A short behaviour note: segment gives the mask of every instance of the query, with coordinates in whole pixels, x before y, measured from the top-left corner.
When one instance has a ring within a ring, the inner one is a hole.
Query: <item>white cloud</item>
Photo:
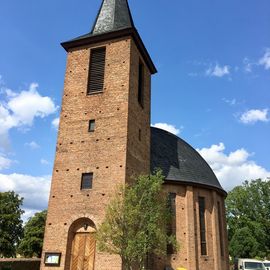
[[[34,176],[19,174],[14,173],[9,175],[0,174],[0,191],[3,192],[10,191],[14,191],[22,197],[24,198],[23,208],[26,212],[26,215],[24,215],[24,221],[32,213],[43,210],[47,208],[50,186],[51,177],[49,176],[34,177]]]
[[[249,58],[245,57],[243,61],[244,67],[244,71],[248,73],[250,73],[254,70],[252,70],[254,64],[255,66],[255,64],[250,62]]]
[[[259,61],[259,65],[265,66],[263,67],[267,70],[270,69],[270,48],[267,48],[264,55]]]
[[[59,117],[57,118],[56,118],[52,121],[52,125],[57,131],[59,126],[59,121],[60,121]]]
[[[231,99],[222,98],[224,99],[221,99],[226,103],[230,105],[230,106],[234,106],[237,105],[237,100],[235,98]]]
[[[41,159],[40,162],[42,165],[48,165],[51,163],[45,159]]]
[[[259,121],[265,122],[269,121],[268,114],[268,109],[258,110],[260,109],[254,109],[247,111],[240,116],[240,121],[245,124],[251,124],[255,123]]]
[[[56,112],[57,108],[53,101],[50,97],[41,96],[37,90],[39,85],[36,83],[32,83],[29,87],[29,89],[17,93],[5,87],[5,100],[0,101],[0,148],[5,148],[8,143],[8,134],[10,129],[14,128],[18,128],[25,129],[33,124],[35,117],[43,118],[52,114]]]
[[[5,93],[7,96],[8,97],[15,97],[17,94],[10,89],[5,88]]]
[[[157,123],[151,126],[162,129],[167,131],[173,134],[178,135],[179,135],[183,128],[182,126],[180,129],[178,129],[173,125],[172,125],[165,123]]]
[[[46,210],[44,209],[38,210],[34,209],[30,209],[24,208],[23,211],[24,209],[24,214],[22,215],[22,219],[24,222],[25,223],[32,217],[36,214],[35,213],[39,212],[43,210]]]
[[[11,160],[2,155],[1,154],[0,152],[0,170],[7,169],[9,168],[12,162]]]
[[[34,141],[33,141],[29,143],[25,143],[25,146],[29,147],[33,150],[40,148],[40,146]]]
[[[209,148],[196,149],[209,164],[215,173],[221,184],[227,191],[231,190],[234,186],[240,185],[246,180],[256,179],[260,178],[265,179],[270,176],[270,172],[266,169],[255,163],[257,162],[248,159],[253,155],[242,148],[228,154],[225,154],[225,146],[222,142],[218,145],[213,145]]]
[[[12,113],[12,118],[16,125],[26,125],[31,126],[35,117],[39,117],[43,118],[51,114],[56,112],[57,108],[51,98],[47,97],[43,97],[37,92],[38,84],[32,83],[30,86],[28,91],[22,91],[21,93],[14,96],[8,101],[7,107]]]
[[[212,77],[222,77],[226,75],[229,75],[230,73],[230,66],[227,65],[223,66],[223,67],[218,64],[216,64],[215,67],[212,67],[212,66],[208,69],[206,71],[206,75]]]

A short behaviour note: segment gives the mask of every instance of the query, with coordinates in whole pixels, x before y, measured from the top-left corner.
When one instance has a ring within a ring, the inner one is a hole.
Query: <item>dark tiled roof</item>
[[[222,188],[218,180],[210,167],[207,163],[196,150],[183,140],[176,136],[166,131],[151,127],[151,168],[152,172],[158,168],[162,169],[166,180],[187,183],[194,185],[201,185],[220,190],[224,193],[225,192]]]
[[[130,28],[134,27],[134,25],[128,4],[126,0],[104,0],[102,4],[98,15],[92,29],[91,33],[94,34],[100,34],[105,33],[111,31],[116,31],[125,28]]]
[[[128,4],[127,0],[103,0],[99,11],[92,28],[91,32],[85,35],[76,38],[71,41],[74,41],[94,36],[104,34],[121,30],[126,29],[130,29],[135,28],[130,10]]]

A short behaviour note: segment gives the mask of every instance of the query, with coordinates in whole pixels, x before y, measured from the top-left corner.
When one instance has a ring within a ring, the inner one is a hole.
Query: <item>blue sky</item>
[[[270,4],[269,0],[224,0],[219,1],[203,0],[139,1],[131,0],[129,2],[136,26],[158,70],[158,74],[153,76],[152,91],[152,124],[174,132],[187,141],[202,154],[214,170],[223,186],[228,190],[246,179],[270,176],[270,145],[269,141],[270,129],[270,18],[269,14]],[[60,45],[61,42],[89,32],[98,10],[101,0],[76,0],[18,1],[2,0],[0,10],[0,191],[13,189],[25,198],[26,217],[46,207],[54,156],[57,133],[57,119],[60,111],[65,67],[66,53]]]

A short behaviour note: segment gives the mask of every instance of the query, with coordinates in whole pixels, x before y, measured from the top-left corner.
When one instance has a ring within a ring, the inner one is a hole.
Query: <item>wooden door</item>
[[[94,270],[95,249],[96,243],[94,236],[94,233],[76,233],[74,238],[73,241],[71,259],[71,270]]]

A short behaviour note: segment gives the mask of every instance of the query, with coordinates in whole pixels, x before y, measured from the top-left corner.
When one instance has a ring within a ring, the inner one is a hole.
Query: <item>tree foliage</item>
[[[106,216],[97,233],[98,247],[100,251],[116,254],[120,255],[125,270],[136,269],[142,269],[148,254],[166,255],[167,244],[173,244],[176,248],[176,242],[175,237],[169,237],[167,234],[167,228],[170,217],[170,212],[168,207],[166,194],[162,190],[163,178],[162,174],[159,170],[155,175],[145,176],[139,176],[136,180],[133,185],[127,186],[122,186],[116,193],[106,210]]]
[[[23,198],[21,198],[13,192],[0,192],[0,257],[16,257],[16,247],[23,233],[23,228],[22,226],[23,222],[21,219],[21,215],[25,212],[20,208],[23,202]]]
[[[28,258],[35,257],[41,257],[43,242],[45,227],[47,212],[45,209],[44,211],[37,213],[32,217],[30,218],[24,227],[24,234],[23,238],[18,247],[18,253],[23,256]]]
[[[270,180],[264,181],[260,179],[257,180],[247,181],[243,183],[243,185],[235,187],[228,195],[226,201],[229,238],[229,245],[230,255],[234,257],[248,257],[252,258],[257,257],[262,258],[270,256]]]

